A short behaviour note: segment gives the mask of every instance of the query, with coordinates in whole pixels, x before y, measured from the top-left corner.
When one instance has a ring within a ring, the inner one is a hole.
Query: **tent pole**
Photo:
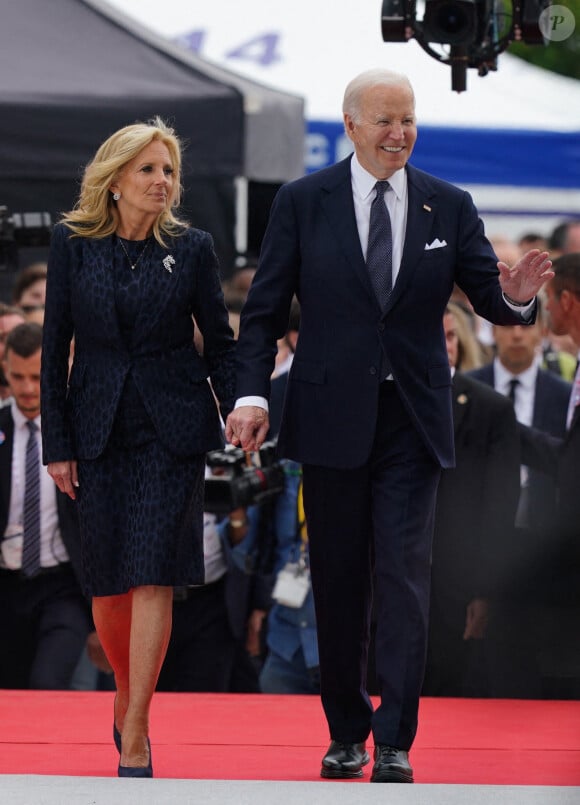
[[[246,254],[248,246],[248,214],[249,192],[248,179],[245,177],[236,177],[234,181],[236,197],[235,245],[237,254]]]

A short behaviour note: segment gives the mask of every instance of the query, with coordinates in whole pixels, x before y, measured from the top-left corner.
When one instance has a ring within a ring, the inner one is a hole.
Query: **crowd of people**
[[[49,260],[22,268],[15,278],[13,298],[0,302],[0,602],[2,606],[0,688],[115,690],[112,732],[122,777],[153,777],[148,712],[157,691],[320,694],[332,741],[320,767],[323,778],[359,778],[370,759],[365,742],[374,736],[373,782],[413,782],[408,755],[415,737],[419,696],[580,698],[580,516],[575,489],[580,412],[580,220],[563,221],[550,235],[524,233],[518,241],[486,237],[469,195],[408,165],[416,136],[413,91],[406,77],[380,70],[357,76],[344,93],[344,120],[355,154],[336,166],[282,187],[274,203],[259,262],[221,281],[211,236],[179,219],[181,141],[162,119],[123,127],[102,144],[85,171],[78,202],[54,228]],[[211,508],[203,489],[217,478],[227,492],[235,480],[261,477],[260,454],[266,442],[277,444],[275,488]],[[218,468],[206,458],[223,451]]]

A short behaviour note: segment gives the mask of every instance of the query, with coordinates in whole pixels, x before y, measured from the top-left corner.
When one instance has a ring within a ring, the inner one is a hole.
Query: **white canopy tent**
[[[113,4],[169,38],[178,39],[205,58],[262,83],[305,96],[308,131],[306,170],[313,170],[336,161],[351,149],[342,132],[341,106],[344,87],[356,73],[374,66],[386,66],[408,74],[415,89],[420,136],[412,160],[414,164],[470,189],[491,234],[517,234],[528,228],[548,233],[556,222],[571,215],[580,215],[580,83],[531,66],[505,53],[499,56],[499,70],[484,77],[469,69],[466,93],[452,93],[450,68],[429,57],[414,40],[403,44],[383,43],[380,31],[381,0],[334,3],[314,3],[310,0],[294,0],[291,4],[277,0],[219,0],[196,4],[182,0],[110,0]]]

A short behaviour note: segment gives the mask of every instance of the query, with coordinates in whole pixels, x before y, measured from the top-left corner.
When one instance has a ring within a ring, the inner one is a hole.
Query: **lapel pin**
[[[432,210],[432,208],[426,204],[424,204],[422,208],[428,212],[431,212]]]

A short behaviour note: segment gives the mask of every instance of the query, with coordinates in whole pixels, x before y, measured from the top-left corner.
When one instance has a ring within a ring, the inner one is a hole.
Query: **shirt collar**
[[[508,387],[509,383],[512,378],[516,378],[524,389],[533,390],[535,386],[539,364],[539,359],[535,359],[531,366],[526,370],[519,374],[515,375],[505,368],[497,356],[494,361],[496,376],[500,387]]]
[[[366,200],[372,192],[378,179],[364,169],[360,163],[355,152],[352,157],[351,164],[351,174],[355,191],[361,199]],[[400,202],[404,196],[404,191],[407,178],[405,168],[401,168],[394,173],[388,180],[395,195]]]
[[[29,420],[19,409],[15,404],[12,404],[11,409],[14,422],[16,428],[23,429],[26,427]],[[40,430],[40,415],[36,417],[35,416],[34,421]]]

